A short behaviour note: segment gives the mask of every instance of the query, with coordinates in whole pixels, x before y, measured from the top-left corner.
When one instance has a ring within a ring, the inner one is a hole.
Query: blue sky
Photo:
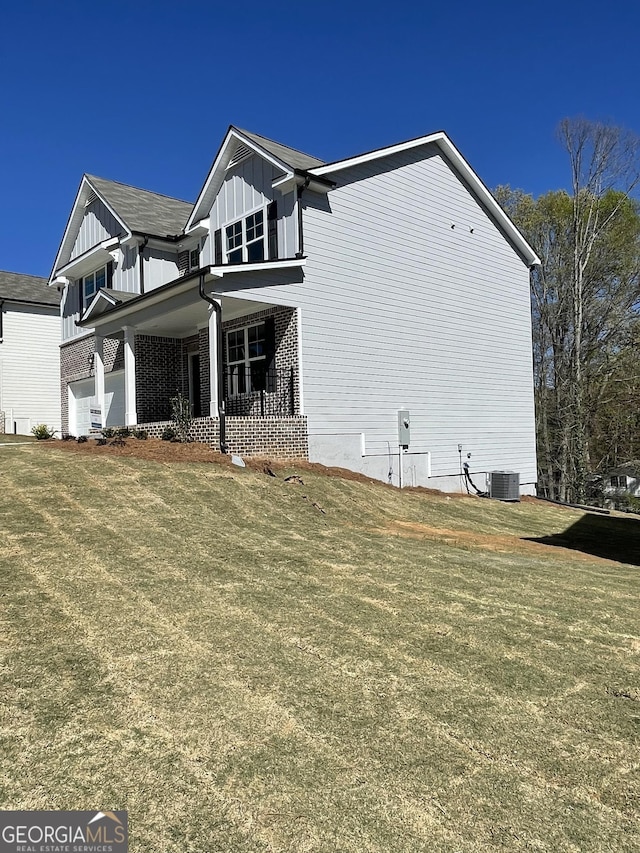
[[[101,2],[94,0],[26,0],[4,5],[0,54],[1,202],[0,268],[48,276],[83,171],[194,201],[228,125],[234,123],[330,161],[437,130],[445,130],[489,188],[505,182],[535,194],[567,185],[567,161],[553,134],[560,118],[579,114],[625,126],[640,133],[637,54],[640,8],[634,1],[602,4],[564,0],[535,2],[390,2],[350,0],[310,4],[288,0],[231,4],[209,0]]]

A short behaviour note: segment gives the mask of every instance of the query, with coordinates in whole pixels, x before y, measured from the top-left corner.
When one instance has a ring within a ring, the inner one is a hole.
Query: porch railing
[[[265,368],[260,362],[249,365],[224,365],[224,385],[225,411],[228,416],[243,417],[283,417],[295,415],[294,380],[294,368]]]

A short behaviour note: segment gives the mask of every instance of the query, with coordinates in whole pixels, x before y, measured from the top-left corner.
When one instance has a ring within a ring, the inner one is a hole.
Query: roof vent
[[[231,158],[227,167],[228,169],[233,167],[249,157],[254,153],[250,148],[245,145],[240,143],[236,148]]]
[[[93,191],[91,191],[86,201],[85,202],[85,207],[87,207],[98,199],[98,198],[97,194]]]
[[[489,473],[489,497],[504,501],[519,501],[519,473],[503,471],[494,471]]]

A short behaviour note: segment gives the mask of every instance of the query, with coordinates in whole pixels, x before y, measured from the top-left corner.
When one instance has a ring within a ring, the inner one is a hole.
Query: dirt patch
[[[128,437],[123,444],[112,444],[110,439],[105,445],[98,445],[95,440],[79,443],[75,441],[58,441],[42,442],[41,446],[87,455],[129,457],[164,463],[211,463],[232,467],[231,454],[223,454],[206,444],[198,442],[183,443],[163,441],[155,438],[143,440]],[[294,468],[298,471],[310,471],[324,476],[364,483],[372,483],[378,486],[383,485],[379,481],[344,468],[330,467],[300,459],[274,459],[267,457],[243,457],[246,467],[251,470],[271,476],[275,473]],[[428,493],[433,490],[421,490]]]
[[[604,558],[567,548],[560,548],[521,538],[515,535],[493,534],[484,534],[466,530],[458,530],[434,527],[420,523],[395,520],[381,528],[374,528],[373,532],[438,542],[456,547],[469,548],[494,552],[511,553],[539,553],[543,550],[550,554],[559,551],[568,559],[596,561],[603,560],[611,562]]]

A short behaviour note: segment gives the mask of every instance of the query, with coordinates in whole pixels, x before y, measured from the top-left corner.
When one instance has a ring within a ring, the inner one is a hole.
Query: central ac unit
[[[494,471],[489,473],[489,497],[504,501],[519,501],[519,473],[503,471]]]

